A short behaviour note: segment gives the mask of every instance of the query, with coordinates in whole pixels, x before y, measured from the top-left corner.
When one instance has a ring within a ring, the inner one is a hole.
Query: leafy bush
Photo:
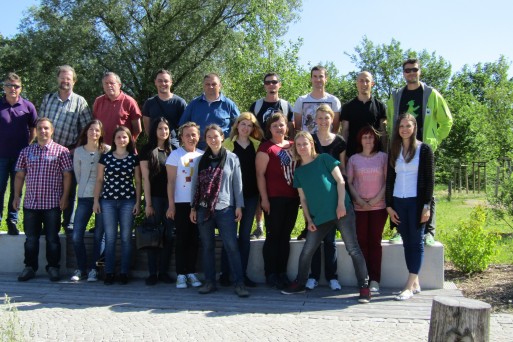
[[[469,274],[484,271],[489,265],[496,253],[497,249],[497,243],[500,238],[498,234],[490,232],[486,230],[486,212],[483,207],[477,206],[472,211],[468,220],[462,220],[453,233],[448,234],[446,246],[449,259],[454,263],[455,267],[461,271]]]

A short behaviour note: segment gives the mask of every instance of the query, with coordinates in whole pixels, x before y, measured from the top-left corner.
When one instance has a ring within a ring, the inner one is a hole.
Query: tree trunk
[[[436,296],[433,301],[428,341],[437,342],[446,341],[450,342],[465,341],[485,342],[489,340],[491,306],[485,302],[461,297],[460,298]]]

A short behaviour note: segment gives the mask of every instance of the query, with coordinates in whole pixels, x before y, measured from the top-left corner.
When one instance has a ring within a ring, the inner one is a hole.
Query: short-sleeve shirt
[[[104,142],[109,145],[113,146],[113,136],[115,129],[119,126],[125,126],[133,133],[132,121],[139,120],[142,116],[141,112],[137,103],[133,98],[122,92],[114,101],[110,100],[106,94],[102,95],[97,98],[96,99],[93,106],[93,113],[94,117],[102,122],[105,134],[104,137]]]
[[[296,101],[292,112],[301,114],[302,118],[302,130],[310,132],[312,134],[317,132],[317,125],[315,121],[315,116],[317,108],[322,104],[326,104],[330,106],[332,110],[336,113],[340,113],[341,109],[341,104],[339,99],[333,95],[326,93],[324,97],[319,99],[312,97],[310,93],[302,96],[300,96]]]
[[[317,135],[315,135],[315,141],[314,139],[315,144],[314,146],[317,153],[326,153],[330,155],[337,160],[341,159],[340,158],[340,154],[346,150],[346,143],[342,136],[338,135],[335,135],[335,137],[332,142],[328,145],[324,146],[321,145],[319,140],[318,139]]]
[[[22,149],[28,146],[30,133],[30,130],[36,126],[37,114],[36,110],[33,104],[27,100],[20,97],[16,103],[11,106],[4,96],[0,101],[0,158],[17,158]]]
[[[29,209],[51,209],[59,207],[61,198],[63,193],[63,172],[72,172],[73,166],[71,156],[68,149],[58,144],[52,140],[47,144],[43,146],[39,144],[33,144],[23,149],[20,154],[15,169],[26,173],[25,177],[26,187],[24,201],[24,208]]]
[[[420,86],[414,90],[410,90],[406,87],[403,91],[401,96],[399,108],[399,114],[407,113],[411,114],[416,118],[417,124],[417,139],[422,141],[423,137],[423,125],[424,121],[422,117],[423,109],[423,98],[424,90],[422,86]]]
[[[305,165],[298,166],[295,172],[294,183],[294,187],[302,189],[306,198],[310,215],[314,223],[318,225],[337,219],[336,211],[338,203],[338,195],[337,184],[332,174],[333,169],[339,166],[340,162],[327,154],[319,154],[313,161]],[[348,208],[348,197],[346,193],[345,202]]]
[[[100,164],[104,165],[104,182],[101,197],[107,200],[119,200],[132,199],[136,196],[134,184],[134,179],[135,169],[139,164],[139,158],[130,152],[124,159],[119,159],[114,156],[112,151],[111,151],[101,156],[99,163]]]
[[[385,185],[386,180],[387,162],[387,153],[379,152],[369,157],[359,154],[355,154],[349,158],[346,170],[348,177],[353,179],[352,184],[356,191],[362,199],[367,200],[374,198]],[[358,203],[354,202],[354,208],[357,211],[385,209],[385,200],[383,196],[383,199],[377,203],[374,204],[371,209],[363,209]]]
[[[293,188],[294,171],[296,164],[291,152],[293,141],[289,141],[290,146],[287,150],[275,144],[271,141],[266,141],[259,145],[258,152],[262,152],[268,155],[269,159],[265,173],[266,185],[267,194],[269,198],[278,197],[298,198],[297,190]]]
[[[165,150],[159,149],[157,147],[157,156],[160,168],[158,174],[152,175],[151,164],[148,165],[150,173],[150,186],[151,196],[154,197],[167,198],[167,180],[166,161],[169,155]],[[144,147],[140,155],[140,161],[149,161],[155,151]]]
[[[143,116],[150,118],[151,122],[160,117],[164,117],[169,122],[170,128],[170,138],[174,145],[178,148],[177,132],[179,125],[180,119],[187,105],[185,100],[174,94],[169,100],[161,100],[157,95],[146,100],[143,106],[142,111]]]
[[[262,106],[257,114],[255,113],[256,101],[251,105],[249,111],[253,113],[257,119],[259,123],[261,128],[265,131],[267,121],[275,112],[280,111],[284,113],[284,107],[283,109],[281,101],[273,102],[269,102],[263,101]],[[287,101],[287,118],[288,122],[293,122],[293,111],[291,105]]]
[[[368,101],[364,103],[357,97],[343,105],[340,117],[341,121],[348,121],[349,127],[347,146],[347,156],[349,157],[355,154],[357,145],[357,135],[362,128],[369,125],[379,131],[381,120],[386,120],[386,107],[382,102],[373,97]]]
[[[187,152],[182,146],[176,150],[172,151],[167,160],[166,165],[176,166],[177,170],[174,198],[176,203],[190,203],[192,190],[191,185],[193,174],[198,171],[196,163],[199,162],[199,156],[203,155],[204,151],[197,149],[193,152]]]

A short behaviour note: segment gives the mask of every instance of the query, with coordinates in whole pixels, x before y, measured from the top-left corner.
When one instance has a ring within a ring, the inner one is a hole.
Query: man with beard
[[[151,124],[152,121],[160,117],[164,117],[169,123],[170,127],[170,142],[176,150],[179,146],[179,142],[177,137],[177,133],[179,126],[179,122],[187,104],[184,99],[171,92],[171,87],[173,83],[171,73],[164,69],[160,69],[157,73],[155,79],[155,83],[158,93],[156,96],[147,99],[142,109],[144,129],[147,135],[149,136]]]
[[[58,91],[44,96],[39,113],[39,118],[46,118],[50,119],[54,126],[53,140],[58,144],[67,148],[72,152],[77,142],[79,135],[88,122],[93,119],[90,109],[85,99],[72,91],[77,79],[76,71],[70,65],[62,65],[57,68],[57,73]],[[70,232],[73,225],[71,221],[74,206],[76,191],[76,179],[72,171],[72,181],[67,208],[63,212],[63,219],[62,226],[66,232]]]

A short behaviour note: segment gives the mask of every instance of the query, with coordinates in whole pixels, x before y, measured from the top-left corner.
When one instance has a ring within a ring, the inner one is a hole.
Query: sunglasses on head
[[[416,73],[417,72],[419,71],[419,68],[405,68],[403,71],[408,74],[412,72]]]
[[[271,84],[275,85],[279,83],[279,81],[277,80],[268,80],[264,81],[264,84],[267,85],[271,85]]]
[[[9,88],[14,87],[12,88],[19,89],[22,87],[20,85],[7,83],[3,85],[5,86],[3,87]]]

